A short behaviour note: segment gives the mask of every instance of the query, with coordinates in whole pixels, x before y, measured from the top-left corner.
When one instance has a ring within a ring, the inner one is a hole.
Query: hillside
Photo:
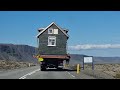
[[[28,62],[37,62],[37,59],[33,58],[33,55],[35,55],[37,51],[38,50],[34,49],[36,48],[28,45],[21,45],[7,44],[0,44],[0,60],[13,61]],[[97,63],[120,63],[120,57],[93,57],[93,58],[96,64]],[[76,63],[81,62],[83,61],[83,57],[88,55],[76,54],[70,54],[71,58],[71,62],[75,62]]]
[[[97,57],[93,56],[94,62],[95,63],[103,64],[106,63],[120,63],[120,57]],[[71,62],[79,63],[80,61],[80,63],[83,62],[83,58],[84,56],[88,56],[88,55],[74,54],[69,55],[71,56]]]
[[[33,57],[33,56],[36,52],[35,47],[30,46],[26,45],[21,45],[7,44],[0,44],[0,60],[12,61],[10,60],[14,61],[27,62],[36,62],[38,61],[34,58]]]

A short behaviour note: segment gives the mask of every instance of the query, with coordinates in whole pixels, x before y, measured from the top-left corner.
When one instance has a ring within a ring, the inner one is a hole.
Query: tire
[[[45,71],[47,69],[45,67],[41,67],[41,71]]]
[[[57,70],[63,70],[63,68],[59,68],[58,66]]]

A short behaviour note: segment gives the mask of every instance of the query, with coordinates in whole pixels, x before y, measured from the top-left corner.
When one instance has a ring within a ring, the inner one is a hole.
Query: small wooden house
[[[42,55],[63,55],[67,54],[67,41],[69,37],[68,34],[68,30],[66,29],[64,29],[60,27],[54,22],[53,22],[45,28],[39,28],[38,31],[39,32],[37,36],[38,40],[38,44],[39,46],[38,45],[39,50],[39,54]]]

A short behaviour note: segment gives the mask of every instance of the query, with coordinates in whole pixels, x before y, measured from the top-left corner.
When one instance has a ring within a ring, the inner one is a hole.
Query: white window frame
[[[54,29],[54,34],[58,34],[58,29]]]
[[[48,46],[56,46],[56,37],[54,36],[49,36],[48,39]],[[54,45],[51,44],[50,39],[51,39],[55,40]]]
[[[54,33],[53,30],[54,32],[53,28],[49,28],[48,30],[48,34],[52,34]],[[52,30],[52,33],[50,33],[49,29],[50,30]]]

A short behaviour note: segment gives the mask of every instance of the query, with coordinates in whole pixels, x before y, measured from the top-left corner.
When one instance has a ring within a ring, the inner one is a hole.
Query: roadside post
[[[81,73],[80,72],[80,64],[77,64],[77,74]]]
[[[83,60],[83,71],[84,69],[84,58]]]
[[[92,57],[92,70],[94,70],[94,59]]]
[[[30,64],[29,62],[29,66],[30,68]]]

